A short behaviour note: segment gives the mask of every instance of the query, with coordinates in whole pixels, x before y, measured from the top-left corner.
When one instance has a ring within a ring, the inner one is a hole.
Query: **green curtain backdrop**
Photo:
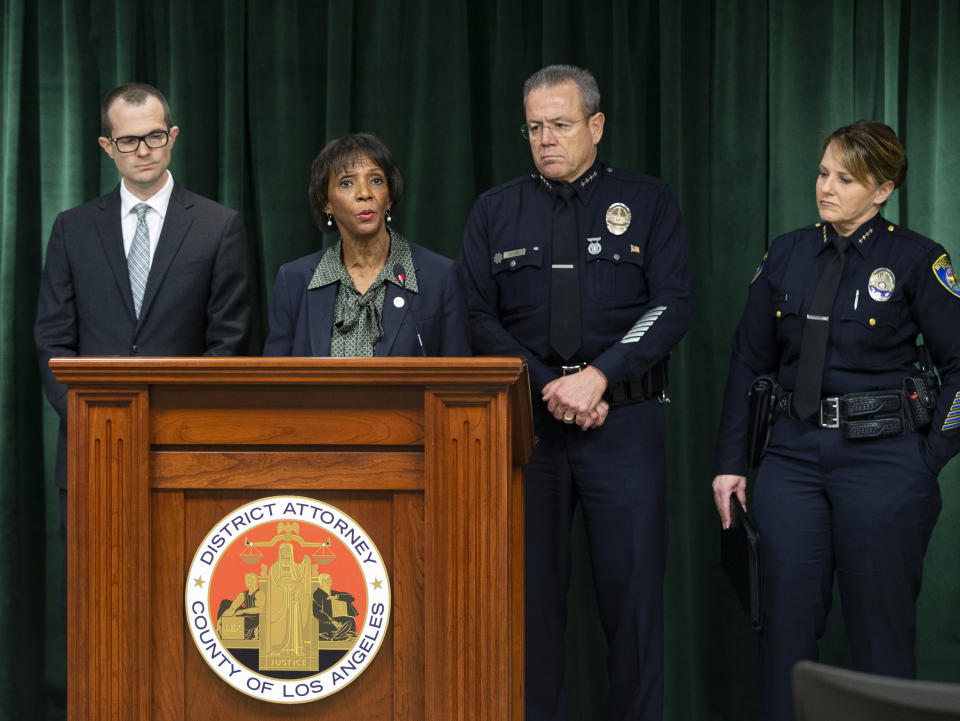
[[[666,719],[670,721],[759,720],[757,644],[718,567],[718,525],[710,490],[712,449],[732,335],[752,273],[772,237],[817,220],[813,193],[819,143],[834,128],[860,118],[882,119],[899,131],[911,159],[908,180],[887,205],[887,216],[941,242],[960,261],[960,206],[953,191],[960,181],[960,3],[950,0],[612,0],[586,3],[563,0],[411,0],[364,3],[311,0],[0,0],[0,477],[0,719],[62,718],[66,675],[57,504],[52,482],[56,419],[42,396],[32,343],[32,325],[44,248],[55,214],[112,188],[119,178],[97,145],[100,99],[112,86],[134,79],[155,84],[167,94],[180,132],[171,169],[180,183],[244,212],[255,266],[258,312],[255,344],[263,342],[268,294],[278,265],[320,246],[306,197],[309,163],[328,139],[350,131],[373,131],[391,145],[404,173],[408,194],[394,214],[395,225],[411,239],[455,258],[464,222],[477,193],[531,169],[530,151],[520,136],[522,81],[543,63],[566,62],[588,66],[599,80],[607,125],[599,153],[608,163],[661,176],[674,187],[684,213],[696,283],[695,323],[671,364],[669,542],[667,583]],[[960,462],[953,461],[942,473],[943,512],[929,549],[919,611],[919,674],[923,679],[960,681],[960,581],[955,560],[960,534]],[[571,719],[603,718],[605,644],[595,614],[589,570],[582,554],[575,569],[571,613],[568,701]],[[823,649],[823,660],[843,665],[847,654],[837,598]]]

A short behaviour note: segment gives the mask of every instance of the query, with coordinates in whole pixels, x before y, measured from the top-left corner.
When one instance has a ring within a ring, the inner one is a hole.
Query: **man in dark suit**
[[[164,96],[153,86],[133,83],[120,86],[106,95],[101,108],[103,134],[98,143],[115,162],[123,180],[111,193],[59,214],[53,225],[42,277],[34,332],[45,393],[61,418],[56,477],[61,493],[61,531],[65,534],[66,480],[66,388],[55,380],[47,364],[51,357],[84,355],[157,356],[231,355],[245,353],[250,328],[249,265],[245,233],[239,213],[193,193],[176,184],[167,169],[178,133]]]

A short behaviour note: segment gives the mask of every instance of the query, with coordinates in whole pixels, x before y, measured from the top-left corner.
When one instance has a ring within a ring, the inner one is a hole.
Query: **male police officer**
[[[584,512],[601,619],[609,647],[609,719],[660,719],[662,715],[663,591],[666,540],[665,503],[664,417],[658,398],[666,385],[666,358],[688,328],[690,283],[685,242],[678,206],[669,188],[658,179],[613,169],[596,160],[604,125],[596,82],[588,70],[555,64],[533,74],[524,85],[525,125],[537,171],[486,192],[476,202],[465,229],[461,258],[476,353],[526,356],[536,397],[535,422],[539,443],[526,470],[526,720],[563,719],[562,696],[571,517],[578,500]]]

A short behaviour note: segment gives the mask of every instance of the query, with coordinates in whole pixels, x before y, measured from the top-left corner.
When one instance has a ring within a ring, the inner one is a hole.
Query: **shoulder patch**
[[[768,256],[768,252],[765,253],[750,282],[751,285],[759,278],[763,271],[765,262]]]
[[[955,395],[951,407],[946,415],[941,431],[953,430],[959,428],[960,428],[960,390]]]
[[[950,260],[948,254],[944,253],[932,264],[932,270],[936,278],[945,289],[956,297],[960,298],[960,282]]]

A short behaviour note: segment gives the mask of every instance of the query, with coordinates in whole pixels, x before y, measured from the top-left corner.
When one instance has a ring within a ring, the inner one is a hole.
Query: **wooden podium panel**
[[[523,503],[521,469],[533,448],[529,385],[522,360],[503,358],[445,359],[211,358],[63,358],[50,361],[56,378],[69,385],[68,598],[68,718],[72,721],[148,719],[152,721],[298,719],[416,719],[521,721],[523,714]],[[301,495],[335,506],[358,522],[377,545],[389,573],[393,604],[384,643],[368,669],[340,692],[306,704],[271,704],[235,691],[210,670],[185,627],[184,592],[188,567],[199,544],[216,523],[243,504],[273,495]]]

